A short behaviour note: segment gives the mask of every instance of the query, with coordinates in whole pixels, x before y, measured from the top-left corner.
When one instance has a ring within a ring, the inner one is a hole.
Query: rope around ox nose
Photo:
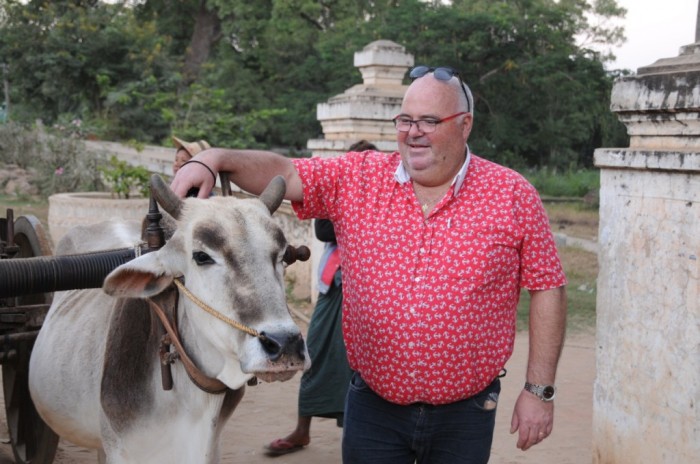
[[[244,325],[232,319],[231,319],[217,311],[206,304],[198,298],[190,291],[186,287],[180,280],[174,278],[174,283],[180,290],[187,297],[198,306],[205,311],[220,320],[235,328],[255,337],[265,340],[268,338],[265,335],[260,333],[254,329]]]

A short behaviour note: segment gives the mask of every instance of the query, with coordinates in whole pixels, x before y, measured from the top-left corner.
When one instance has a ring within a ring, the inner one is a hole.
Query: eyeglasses
[[[460,112],[441,119],[426,119],[412,120],[405,116],[398,116],[393,119],[396,129],[400,132],[409,132],[412,125],[416,125],[417,129],[423,133],[431,133],[435,131],[438,124],[451,120],[462,115],[469,114],[466,112]]]
[[[460,83],[460,87],[462,90],[467,102],[467,112],[472,113],[472,99],[470,96],[471,92],[467,92],[468,87],[463,81],[459,72],[451,67],[431,67],[420,65],[411,69],[409,76],[412,81],[422,77],[431,72],[436,79],[443,81],[449,81],[453,77],[457,77]]]

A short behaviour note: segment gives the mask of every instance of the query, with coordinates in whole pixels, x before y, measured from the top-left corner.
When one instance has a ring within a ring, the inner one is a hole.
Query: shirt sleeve
[[[350,204],[362,203],[365,186],[384,179],[388,172],[393,173],[400,160],[400,156],[397,152],[391,155],[372,150],[363,152],[349,152],[338,157],[328,158],[315,157],[292,160],[302,183],[303,197],[302,202],[293,202],[292,206],[300,219],[323,218],[333,221],[337,233],[342,226],[339,221],[343,213],[343,208],[347,209]]]
[[[567,284],[567,280],[565,276],[547,214],[537,190],[524,179],[515,185],[514,213],[524,233],[521,254],[521,286],[530,290],[545,290],[560,287]]]
[[[332,210],[337,197],[339,171],[340,173],[340,158],[326,158],[312,157],[314,158],[292,159],[302,183],[303,197],[302,202],[292,202],[292,206],[299,219],[324,218],[331,218]]]

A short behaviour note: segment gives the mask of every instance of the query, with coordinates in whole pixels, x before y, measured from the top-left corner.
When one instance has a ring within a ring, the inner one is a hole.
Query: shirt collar
[[[454,187],[453,196],[456,196],[464,182],[470,161],[471,157],[471,153],[467,144],[466,149],[466,155],[464,163],[451,183]],[[410,176],[404,166],[403,162],[400,162],[394,174],[394,177],[397,182],[401,184],[405,184],[411,180]]]

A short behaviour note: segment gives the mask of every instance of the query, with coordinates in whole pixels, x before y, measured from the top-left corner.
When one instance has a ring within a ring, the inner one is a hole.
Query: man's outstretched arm
[[[292,201],[301,201],[303,196],[302,183],[294,166],[288,158],[273,152],[266,151],[211,148],[201,152],[182,166],[171,183],[171,187],[178,196],[184,198],[189,189],[193,187],[199,188],[198,198],[207,198],[216,183],[216,175],[220,172],[228,172],[231,181],[245,191],[258,195],[263,191],[273,177],[281,175],[285,178],[287,185],[285,198]]]

